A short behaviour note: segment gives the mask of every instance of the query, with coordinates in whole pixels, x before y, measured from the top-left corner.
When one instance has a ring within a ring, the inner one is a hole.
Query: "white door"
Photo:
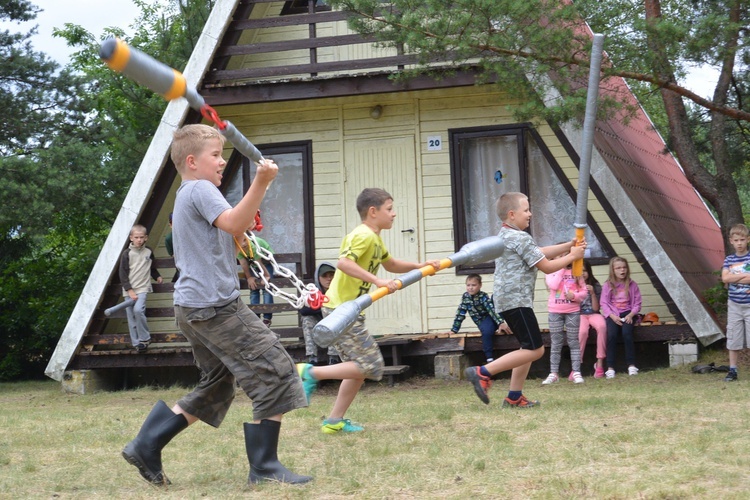
[[[390,254],[398,259],[419,262],[418,219],[415,148],[414,135],[372,139],[354,139],[345,141],[345,213],[347,232],[361,222],[355,208],[357,195],[365,188],[375,187],[384,189],[393,196],[396,216],[392,229],[381,232],[381,236]],[[368,328],[372,334],[378,335],[394,333],[420,333],[424,331],[422,325],[420,284],[416,283],[377,301],[365,311]],[[382,277],[395,277],[381,267],[378,274]]]

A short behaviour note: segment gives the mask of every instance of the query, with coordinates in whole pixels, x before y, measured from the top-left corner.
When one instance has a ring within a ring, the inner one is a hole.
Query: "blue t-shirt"
[[[735,254],[728,255],[724,260],[723,269],[727,269],[732,274],[750,273],[750,252],[742,256]],[[734,283],[728,284],[728,294],[729,300],[739,304],[750,304],[750,284]]]

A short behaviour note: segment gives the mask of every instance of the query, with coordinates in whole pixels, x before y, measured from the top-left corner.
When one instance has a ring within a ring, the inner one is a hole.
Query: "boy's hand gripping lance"
[[[440,266],[437,270],[431,265],[410,271],[396,278],[399,290],[414,283],[427,276],[433,275],[440,270],[461,265],[482,263],[500,257],[504,250],[504,245],[501,239],[497,237],[487,237],[487,238],[465,244],[459,251],[440,261]],[[313,329],[313,336],[315,343],[324,348],[334,343],[342,333],[352,325],[360,314],[375,301],[389,294],[388,287],[380,287],[375,290],[356,299],[346,302],[335,308],[331,314],[323,318]]]
[[[594,34],[590,62],[590,69],[587,96],[580,161],[575,222],[574,220],[575,235],[579,245],[584,241],[587,224],[587,203],[589,187],[591,161],[597,109],[597,104],[604,37],[602,34]],[[578,277],[582,276],[583,268],[583,259],[573,261],[572,270],[573,276]]]
[[[215,110],[204,101],[195,88],[188,88],[185,76],[180,72],[160,62],[139,50],[128,46],[125,42],[116,38],[109,38],[102,43],[99,53],[102,60],[112,69],[123,74],[140,84],[161,95],[169,101],[183,96],[193,110],[200,111],[205,119],[216,124],[221,133],[245,156],[256,162],[263,160],[262,154],[231,122],[221,120]]]

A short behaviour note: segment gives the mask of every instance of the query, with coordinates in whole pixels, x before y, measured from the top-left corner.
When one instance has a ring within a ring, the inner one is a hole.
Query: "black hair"
[[[583,259],[583,266],[588,275],[588,278],[584,281],[588,285],[592,285],[599,284],[598,280],[593,275],[591,263],[587,259]]]

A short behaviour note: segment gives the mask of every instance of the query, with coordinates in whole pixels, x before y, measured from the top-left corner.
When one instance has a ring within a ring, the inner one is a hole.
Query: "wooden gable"
[[[400,213],[417,218],[413,228],[407,224],[398,231],[412,231],[417,242],[413,260],[444,257],[456,250],[452,226],[454,195],[449,147],[434,151],[427,146],[430,137],[440,137],[446,145],[450,129],[472,126],[496,127],[514,123],[510,111],[514,99],[492,85],[478,85],[471,67],[440,80],[422,77],[396,83],[389,76],[415,62],[414,57],[397,48],[383,51],[374,47],[373,41],[347,31],[344,13],[316,8],[315,0],[308,0],[306,13],[296,13],[301,3],[260,0],[219,0],[185,73],[206,100],[258,145],[308,141],[311,145],[312,182],[315,195],[310,216],[315,236],[310,249],[315,261],[335,260],[341,237],[353,227],[356,217],[349,205],[353,179],[369,182],[382,178],[350,167],[353,150],[366,155],[371,143],[387,141],[392,157],[413,163],[414,173],[393,182],[404,190],[401,198],[413,197],[416,203]],[[650,308],[666,320],[679,323],[687,321],[705,344],[720,337],[722,332],[704,308],[698,291],[715,260],[713,245],[664,246],[663,242],[691,223],[678,208],[671,212],[669,224],[658,218],[658,203],[647,210],[644,218],[639,209],[646,201],[634,195],[622,164],[639,165],[649,160],[634,153],[644,144],[625,140],[621,123],[598,124],[589,218],[615,253],[628,257]],[[178,182],[167,156],[172,131],[183,123],[198,122],[200,117],[180,101],[171,103],[112,231],[45,373],[59,380],[65,368],[106,366],[106,360],[91,354],[109,347],[97,334],[125,336],[124,323],[105,319],[101,311],[117,299],[116,260],[132,224],[139,220],[151,229],[152,240],[160,241],[168,229],[166,221]],[[464,278],[448,273],[431,278],[414,287],[418,299],[401,312],[386,300],[372,311],[374,318],[399,320],[409,312],[411,333],[444,332],[449,328]],[[561,178],[571,190],[577,177],[578,131],[572,126],[552,127],[542,123],[535,131],[548,149]],[[176,343],[175,328],[167,313],[164,320],[156,320],[156,338],[174,346],[172,357],[148,361],[156,366],[188,362],[189,349]],[[169,284],[148,303],[155,314],[169,308]],[[690,190],[681,192],[701,221],[700,227],[714,230]],[[539,278],[535,308],[545,310],[543,278]],[[696,265],[702,276],[698,281],[681,275],[687,265]],[[678,167],[663,175],[684,186]],[[653,152],[664,146],[649,135]],[[680,258],[677,249],[695,253],[692,258]],[[607,275],[604,267],[595,269],[600,280]],[[685,338],[682,324],[677,337]],[[162,246],[156,255],[165,258]]]

